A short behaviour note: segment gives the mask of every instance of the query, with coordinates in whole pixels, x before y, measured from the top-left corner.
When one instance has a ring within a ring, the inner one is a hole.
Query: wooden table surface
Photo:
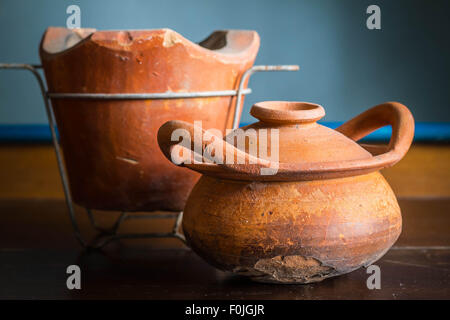
[[[450,299],[450,199],[434,199],[400,199],[403,217],[403,232],[396,244],[382,259],[375,263],[381,270],[381,290],[369,290],[366,285],[368,275],[364,268],[346,275],[307,285],[279,285],[254,283],[244,278],[218,271],[206,263],[175,239],[128,240],[108,245],[103,252],[83,250],[75,240],[63,200],[0,200],[1,223],[0,228],[0,299],[201,299]],[[170,230],[172,220],[139,220],[126,221],[122,232],[134,232]],[[66,285],[66,267],[73,264],[80,265],[82,290],[67,290]],[[113,221],[114,213],[97,213],[100,223],[108,225]],[[77,214],[83,231],[89,230],[88,219],[79,209]],[[86,232],[85,236],[92,236],[93,232]]]
[[[179,241],[172,239],[129,240],[110,244],[103,252],[83,250],[76,242],[65,205],[54,152],[51,145],[6,145],[0,147],[0,299],[69,299],[74,298],[97,299],[301,299],[450,299],[450,145],[413,145],[405,158],[393,167],[382,171],[399,199],[403,217],[403,231],[395,246],[377,263],[381,269],[381,290],[368,290],[366,284],[368,275],[364,269],[319,283],[307,285],[270,285],[253,283],[244,278],[235,276],[218,271],[204,262]],[[137,220],[126,221],[120,232],[155,232],[170,231],[174,220]],[[81,267],[82,289],[69,291],[66,287],[66,267],[75,263]],[[85,237],[95,236],[89,225],[86,213],[77,208],[77,215]],[[97,212],[96,216],[101,225],[111,225],[118,213]]]

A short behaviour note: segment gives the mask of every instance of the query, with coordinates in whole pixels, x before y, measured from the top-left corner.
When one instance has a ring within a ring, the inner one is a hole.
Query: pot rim
[[[238,62],[242,63],[242,59],[247,60],[246,57],[253,57],[252,52],[259,49],[260,39],[258,33],[253,30],[241,30],[237,29],[217,30],[213,31],[204,39],[198,43],[196,43],[186,38],[179,33],[169,28],[151,29],[98,30],[94,28],[77,28],[71,29],[63,27],[48,27],[43,35],[40,46],[41,52],[49,57],[56,56],[64,54],[81,46],[88,42],[116,51],[131,51],[134,43],[148,41],[154,36],[158,36],[163,38],[162,46],[168,48],[178,43],[180,43],[197,51],[201,54],[210,55],[224,62]],[[225,45],[217,49],[210,49],[199,44],[216,35],[217,36],[225,37]],[[67,40],[72,42],[67,47]],[[58,48],[51,48],[52,45]],[[243,37],[247,38],[242,40]]]

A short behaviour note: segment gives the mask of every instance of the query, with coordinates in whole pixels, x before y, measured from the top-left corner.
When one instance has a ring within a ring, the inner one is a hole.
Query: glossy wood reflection
[[[450,199],[430,200],[409,200],[399,200],[403,214],[404,224],[403,233],[394,247],[378,263],[382,272],[381,290],[368,290],[366,286],[367,275],[365,268],[340,277],[328,279],[320,283],[305,285],[278,285],[256,284],[244,278],[223,273],[211,267],[176,240],[165,239],[137,240],[111,244],[102,252],[89,252],[81,250],[74,238],[63,201],[35,200],[0,200],[0,213],[2,217],[2,231],[0,235],[0,298],[19,299],[177,299],[428,299],[450,299],[450,273]],[[158,222],[139,220],[125,224],[123,230],[139,232],[170,228],[172,220]],[[77,263],[82,269],[82,291],[70,291],[66,289],[66,267]],[[114,220],[111,214],[99,213],[99,222],[108,225]],[[83,230],[88,230],[88,222],[85,213],[78,211]]]

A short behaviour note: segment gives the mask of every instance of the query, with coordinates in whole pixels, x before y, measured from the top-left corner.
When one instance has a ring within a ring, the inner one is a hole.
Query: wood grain
[[[54,248],[65,249],[75,249],[79,248],[74,236],[67,209],[63,200],[54,200],[36,199],[22,200],[16,199],[10,200],[2,199],[0,203],[0,214],[2,219],[0,237],[0,247],[12,249],[40,248],[45,249]],[[399,203],[401,208],[403,221],[402,233],[394,246],[408,247],[412,246],[429,247],[450,246],[450,199],[400,199]],[[150,220],[142,219],[126,220],[122,225],[120,232],[169,232],[173,224],[173,219]],[[121,242],[130,245],[144,245],[147,249],[162,248],[183,248],[184,244],[174,239],[142,239],[138,240],[128,240]],[[77,217],[81,230],[87,238],[96,235],[90,224],[86,213],[81,207],[76,207]],[[95,211],[95,216],[101,226],[107,227],[112,225],[118,216],[119,212],[109,212]],[[121,244],[110,244],[112,248],[120,247]]]
[[[58,172],[55,155],[51,145],[0,145],[0,194],[0,199],[47,198],[63,199],[62,186]],[[382,172],[398,197],[450,197],[450,145],[427,145],[417,144],[412,146],[404,159],[391,168],[386,169]]]
[[[429,145],[419,144],[413,145],[405,157],[398,163],[392,167],[381,171],[388,181],[398,197],[450,197],[450,145]]]
[[[381,290],[368,290],[366,286],[367,274],[365,269],[310,285],[275,285],[257,284],[240,277],[218,271],[206,263],[175,239],[130,240],[110,244],[103,252],[82,250],[75,239],[64,202],[53,149],[47,145],[11,145],[0,147],[0,241],[0,299],[100,299],[326,299],[450,299],[450,208],[449,167],[450,147],[414,145],[406,158],[394,167],[383,172],[398,195],[403,218],[402,234],[392,249],[376,263],[382,270]],[[170,230],[173,220],[166,219],[157,221],[140,220],[126,221],[120,232],[145,232]],[[81,291],[66,290],[66,267],[71,264],[79,264],[83,274]],[[77,214],[83,234],[88,237],[94,235],[84,211],[77,206]],[[118,213],[104,212],[95,212],[100,224],[110,226]]]
[[[364,268],[342,276],[328,279],[320,283],[304,285],[275,285],[253,283],[247,279],[218,271],[204,262],[191,251],[181,249],[167,250],[123,250],[114,254],[104,254],[97,252],[82,252],[75,250],[50,250],[0,251],[0,284],[0,299],[190,299],[194,300],[213,299],[390,299],[449,299],[450,273],[450,250],[425,250],[413,253],[409,250],[391,250],[377,263],[381,271],[381,290],[369,290],[366,285],[368,275]],[[66,290],[66,267],[73,264],[79,265],[82,272],[82,290]]]
[[[368,290],[366,286],[367,274],[364,268],[342,276],[325,280],[320,283],[305,285],[271,285],[254,283],[245,278],[218,271],[205,262],[179,242],[171,239],[131,240],[111,244],[102,251],[83,251],[75,240],[63,200],[4,200],[0,201],[0,212],[2,219],[0,237],[0,299],[228,299],[450,299],[450,213],[450,199],[413,199],[399,200],[403,215],[403,232],[396,244],[385,256],[375,263],[381,270],[381,290]],[[146,232],[168,230],[173,222],[168,219],[159,222],[142,220],[126,222],[122,231]],[[66,289],[66,267],[73,264],[79,265],[82,271],[82,291]],[[93,232],[88,230],[88,220],[81,210],[77,210],[81,228],[86,236],[92,236]],[[98,212],[99,223],[106,225],[112,224],[114,214]]]

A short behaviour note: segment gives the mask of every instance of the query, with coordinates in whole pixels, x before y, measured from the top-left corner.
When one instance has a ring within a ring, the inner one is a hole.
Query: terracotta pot
[[[224,142],[218,135],[201,144],[202,155],[193,152],[168,138],[173,129],[202,130],[182,121],[171,121],[160,127],[158,141],[165,155],[170,159],[173,152],[186,156],[183,165],[204,174],[191,192],[184,211],[183,228],[189,246],[204,259],[219,268],[248,276],[257,281],[288,283],[309,283],[346,273],[376,261],[391,247],[401,233],[401,214],[394,193],[378,170],[396,163],[405,155],[412,141],[414,132],[414,120],[408,109],[399,103],[389,102],[376,106],[334,130],[315,123],[326,114],[321,106],[303,102],[262,102],[252,107],[251,114],[261,121],[244,128],[249,136],[252,128],[257,138],[248,138],[244,146],[236,147]],[[394,130],[388,148],[368,148],[374,155],[355,142],[383,125],[391,125]],[[279,163],[270,158],[249,154],[255,145],[270,149],[277,143],[274,128],[279,130]],[[224,159],[231,160],[243,155],[244,164],[217,164],[210,161],[222,151],[226,155],[226,147],[230,154]],[[270,138],[266,147],[261,135],[264,128]],[[261,169],[278,168],[262,175]],[[201,163],[193,163],[200,158]]]
[[[188,121],[203,120],[203,127],[212,127],[224,130],[231,127],[235,108],[235,98],[230,96],[204,98],[148,100],[74,99],[52,99],[70,183],[71,192],[75,202],[87,208],[125,211],[182,210],[191,189],[199,177],[197,173],[170,165],[165,159],[157,146],[156,135],[158,128],[166,121],[175,118]],[[253,65],[259,46],[259,37],[255,31],[218,31],[199,44],[195,44],[170,29],[138,31],[96,31],[92,29],[82,29],[48,28],[41,42],[40,53],[49,91],[53,93],[152,93],[236,90],[242,73]]]

